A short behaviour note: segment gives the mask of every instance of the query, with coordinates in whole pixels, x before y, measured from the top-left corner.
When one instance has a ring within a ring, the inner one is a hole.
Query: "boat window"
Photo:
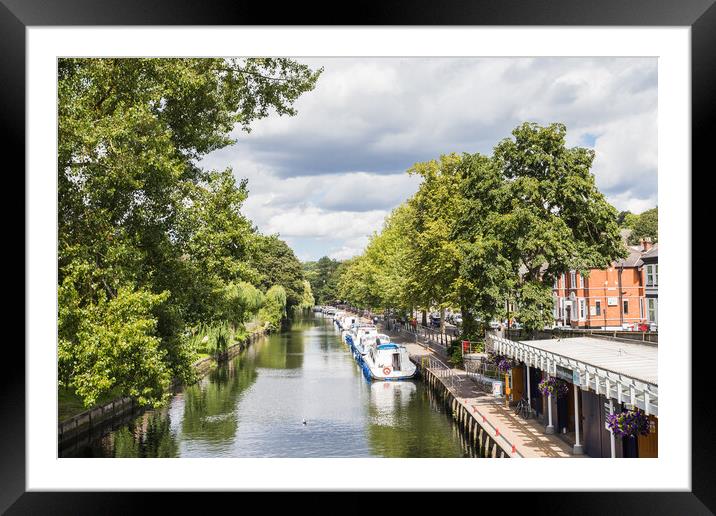
[[[393,370],[397,371],[401,371],[400,364],[400,355],[396,353],[392,355],[392,358]]]

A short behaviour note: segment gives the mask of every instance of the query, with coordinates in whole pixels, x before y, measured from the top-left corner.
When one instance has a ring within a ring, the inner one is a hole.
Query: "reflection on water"
[[[331,321],[317,316],[311,316],[294,322],[289,330],[261,340],[233,360],[211,372],[200,383],[187,387],[173,397],[169,405],[161,410],[147,411],[126,425],[75,451],[75,456],[96,457],[457,457],[470,456],[452,422],[420,381],[367,383]]]

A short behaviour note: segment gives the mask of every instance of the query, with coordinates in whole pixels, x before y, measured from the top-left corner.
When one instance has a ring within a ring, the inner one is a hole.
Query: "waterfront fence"
[[[385,319],[385,326],[388,331],[397,331],[409,333],[415,336],[425,344],[434,344],[440,346],[444,350],[448,348],[453,340],[457,339],[459,335],[457,328],[445,328],[445,334],[438,329],[420,324],[413,325],[408,322],[395,319]]]
[[[557,328],[538,331],[512,330],[505,330],[505,337],[514,340],[538,340],[562,338],[570,338],[587,336],[600,338],[606,338],[619,340],[638,341],[644,343],[658,344],[658,332],[649,331],[645,332],[636,331],[616,330],[584,329],[556,327]]]

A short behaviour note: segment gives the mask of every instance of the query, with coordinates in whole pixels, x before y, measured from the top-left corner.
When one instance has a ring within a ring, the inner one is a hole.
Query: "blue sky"
[[[360,253],[372,232],[379,230],[386,215],[417,190],[419,180],[404,173],[413,163],[433,159],[450,152],[487,153],[517,125],[527,120],[544,124],[559,121],[567,125],[568,144],[594,148],[596,155],[593,170],[599,188],[617,208],[640,212],[657,204],[657,58],[296,58],[312,67],[325,67],[315,90],[305,94],[294,104],[299,113],[294,117],[273,116],[253,123],[251,134],[236,130],[237,144],[209,154],[201,164],[207,168],[232,168],[237,179],[248,178],[249,197],[242,211],[265,233],[277,233],[288,242],[301,260],[314,260],[326,255],[342,260]]]

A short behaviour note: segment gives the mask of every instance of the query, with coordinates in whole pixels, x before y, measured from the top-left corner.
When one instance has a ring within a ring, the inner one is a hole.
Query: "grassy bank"
[[[111,391],[97,401],[97,403],[91,407],[85,407],[80,397],[76,394],[74,390],[68,388],[60,387],[58,390],[58,420],[63,421],[92,408],[106,404],[117,398],[121,397],[121,392],[117,389]]]
[[[195,353],[194,364],[206,358],[213,357],[218,349],[220,351],[239,343],[246,339],[251,333],[258,330],[264,326],[264,322],[257,318],[248,322],[242,327],[235,329],[230,328],[227,324],[203,325],[195,329],[192,335],[187,336],[187,340]],[[84,405],[81,398],[75,392],[73,388],[58,387],[58,421],[64,421],[83,412],[108,403],[125,395],[117,387],[98,399],[94,406],[88,407]]]

